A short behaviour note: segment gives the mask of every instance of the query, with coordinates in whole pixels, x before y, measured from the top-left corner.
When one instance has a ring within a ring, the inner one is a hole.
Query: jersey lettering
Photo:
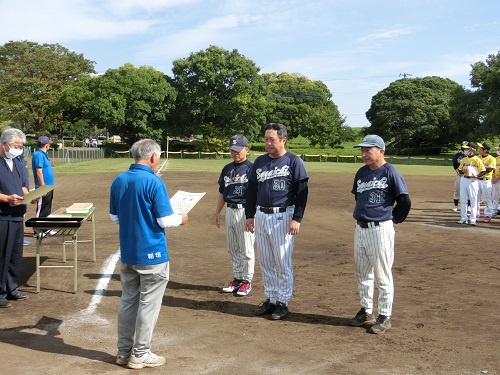
[[[373,180],[367,182],[363,182],[360,180],[357,181],[357,193],[363,193],[364,191],[376,189],[384,189],[388,188],[387,179],[387,177],[384,177],[379,180],[375,177],[374,176]]]
[[[256,171],[257,181],[260,182],[264,182],[264,181],[278,177],[289,176],[290,174],[290,167],[291,166],[287,165],[282,166],[284,167],[278,168],[276,166],[274,170],[268,170],[270,171],[264,170],[263,172],[262,168],[258,168]]]

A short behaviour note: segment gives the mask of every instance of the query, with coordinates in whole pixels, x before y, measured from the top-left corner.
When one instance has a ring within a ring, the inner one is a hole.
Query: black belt
[[[491,180],[488,178],[476,178],[479,180]]]
[[[464,177],[465,178],[470,179],[474,179],[477,177],[465,176]]]
[[[362,228],[366,228],[364,229],[375,226],[379,226],[380,224],[381,223],[377,221],[367,222],[359,221],[358,219],[357,224]]]
[[[266,214],[279,213],[277,212],[282,213],[287,211],[287,207],[259,207],[259,210],[264,213]]]
[[[227,205],[227,207],[234,209],[245,208],[245,206],[241,204],[231,203],[228,202]]]

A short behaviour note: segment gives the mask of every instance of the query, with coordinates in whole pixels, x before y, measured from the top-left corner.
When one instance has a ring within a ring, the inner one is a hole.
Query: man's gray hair
[[[155,154],[159,157],[161,157],[161,148],[158,143],[151,139],[141,139],[133,144],[130,150],[131,154],[135,161],[144,160],[148,159],[153,155],[151,154]]]
[[[9,128],[5,130],[1,134],[0,138],[0,142],[2,142],[6,141],[8,145],[10,145],[15,142],[20,142],[24,144],[26,143],[26,137],[24,133],[20,130],[15,128]]]

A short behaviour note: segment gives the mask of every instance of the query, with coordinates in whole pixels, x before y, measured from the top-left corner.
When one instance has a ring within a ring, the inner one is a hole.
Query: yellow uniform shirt
[[[481,157],[481,160],[486,168],[490,168],[494,169],[490,172],[486,173],[483,177],[483,179],[485,179],[489,180],[492,178],[494,171],[496,168],[496,159],[492,155],[488,155],[484,157]]]
[[[476,176],[480,173],[485,171],[486,170],[484,165],[480,158],[475,155],[471,157],[466,156],[462,159],[458,169],[463,172],[463,175],[468,177],[471,176]]]
[[[500,177],[500,168],[496,168],[494,174],[494,176],[499,177]],[[500,156],[497,156],[496,159],[496,165],[499,166],[500,166]]]

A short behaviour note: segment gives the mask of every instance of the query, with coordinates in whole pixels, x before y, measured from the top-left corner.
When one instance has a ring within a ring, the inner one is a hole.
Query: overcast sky
[[[149,65],[171,76],[172,61],[215,45],[228,50],[236,49],[262,69],[261,73],[280,72],[299,73],[313,80],[321,80],[329,87],[332,97],[349,126],[368,126],[365,114],[370,106],[372,96],[406,74],[412,77],[435,75],[451,79],[470,89],[470,65],[500,51],[500,0],[392,0],[153,0],[0,0],[0,45],[10,41],[28,40],[39,43],[57,43],[95,62],[98,73],[130,63],[136,66]]]

